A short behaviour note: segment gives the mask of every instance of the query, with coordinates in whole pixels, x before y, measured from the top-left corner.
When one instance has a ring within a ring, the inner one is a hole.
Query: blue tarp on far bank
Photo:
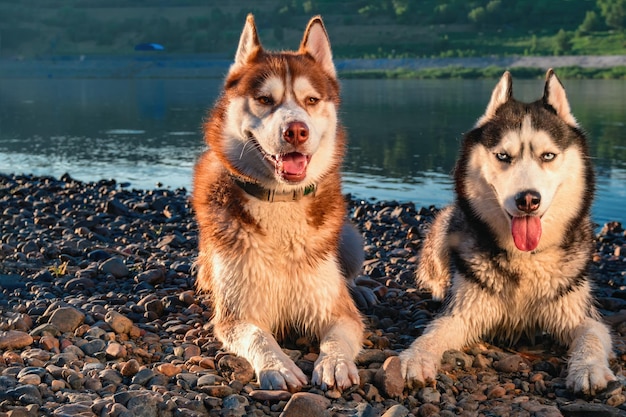
[[[137,45],[133,48],[137,51],[161,51],[165,50],[164,46],[160,44],[156,43],[142,43]]]

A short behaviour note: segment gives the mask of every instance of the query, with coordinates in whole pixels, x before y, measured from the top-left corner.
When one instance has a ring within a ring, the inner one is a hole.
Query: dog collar
[[[283,202],[298,201],[304,197],[309,196],[314,196],[316,191],[316,184],[311,184],[301,189],[285,192],[279,192],[265,188],[255,183],[240,180],[240,179],[233,177],[234,182],[244,191],[248,194],[258,199],[269,202]]]

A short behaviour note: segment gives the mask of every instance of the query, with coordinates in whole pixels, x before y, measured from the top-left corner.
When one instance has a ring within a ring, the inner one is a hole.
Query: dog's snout
[[[296,145],[304,142],[308,140],[309,134],[309,129],[307,125],[303,122],[299,121],[289,122],[283,134],[284,139],[289,143]]]
[[[532,190],[528,190],[517,193],[515,197],[515,202],[518,209],[527,213],[535,212],[539,207],[541,200],[541,196],[539,192]]]

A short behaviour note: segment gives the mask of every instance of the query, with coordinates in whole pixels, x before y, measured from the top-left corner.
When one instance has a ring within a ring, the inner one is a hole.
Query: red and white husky
[[[338,121],[339,89],[328,37],[320,17],[314,17],[307,26],[298,51],[268,52],[260,44],[253,17],[249,15],[244,27],[234,61],[227,75],[223,91],[205,125],[205,139],[210,149],[197,161],[194,176],[193,205],[200,229],[197,287],[211,294],[214,310],[215,333],[226,349],[248,360],[254,368],[261,388],[298,390],[308,378],[281,349],[274,337],[293,331],[316,337],[320,343],[320,353],[313,370],[312,384],[343,389],[360,381],[353,360],[361,348],[363,329],[362,318],[351,297],[348,284],[361,268],[364,253],[360,236],[345,220],[346,209],[341,190],[340,167],[346,146],[344,132]]]

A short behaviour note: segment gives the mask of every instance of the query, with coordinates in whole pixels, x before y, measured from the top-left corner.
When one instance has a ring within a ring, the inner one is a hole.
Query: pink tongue
[[[541,226],[541,219],[537,216],[524,216],[520,217],[513,217],[512,222],[512,235],[517,248],[522,251],[532,251],[538,246],[542,231]]]
[[[297,175],[301,174],[305,172],[307,167],[308,161],[306,156],[300,153],[296,152],[291,152],[293,153],[286,154],[282,156],[282,169],[285,174],[292,175]]]

